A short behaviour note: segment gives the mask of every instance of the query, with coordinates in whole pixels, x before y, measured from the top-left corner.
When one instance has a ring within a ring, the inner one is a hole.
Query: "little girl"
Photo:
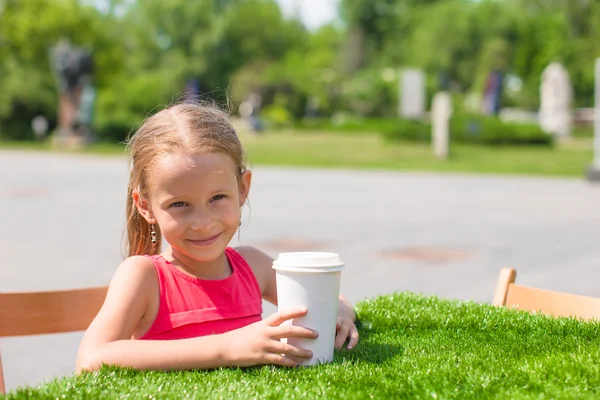
[[[300,309],[276,313],[261,321],[262,298],[277,305],[276,279],[271,257],[252,247],[229,248],[228,244],[240,225],[242,207],[248,197],[252,174],[244,166],[244,153],[239,140],[226,114],[212,107],[183,103],[163,110],[148,118],[129,140],[130,176],[127,199],[127,233],[129,257],[120,265],[111,282],[104,304],[83,337],[77,359],[77,371],[98,369],[103,364],[158,370],[203,369],[225,366],[248,366],[262,364],[295,366],[303,359],[312,357],[310,351],[281,342],[282,338],[316,338],[319,334],[311,329],[283,324],[287,320],[303,316],[311,310]],[[340,296],[335,347],[339,348],[348,340],[347,349],[355,347],[358,341],[354,310],[346,299]],[[163,237],[169,246],[160,253]]]

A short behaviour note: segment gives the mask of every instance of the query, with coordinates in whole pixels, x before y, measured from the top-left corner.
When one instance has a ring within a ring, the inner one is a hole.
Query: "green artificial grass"
[[[360,323],[361,342],[355,350],[336,352],[334,363],[312,367],[288,369],[268,366],[243,369],[228,369],[164,373],[158,372],[144,372],[106,367],[97,372],[53,381],[35,388],[23,388],[8,394],[7,399],[46,398],[50,399],[73,398],[97,399],[115,398],[177,399],[181,398],[248,399],[375,399],[409,398],[444,399],[529,399],[550,398],[575,399],[600,398],[600,323],[563,318],[558,319],[469,302],[452,301],[406,293],[400,293],[363,301],[357,307]]]

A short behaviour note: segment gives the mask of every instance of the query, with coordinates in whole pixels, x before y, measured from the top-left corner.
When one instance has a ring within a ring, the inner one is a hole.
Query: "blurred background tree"
[[[120,42],[115,34],[120,27],[110,15],[103,14],[91,6],[72,1],[56,1],[34,0],[24,2],[17,0],[4,0],[0,6],[0,135],[13,138],[33,138],[29,122],[36,115],[45,115],[52,123],[56,123],[56,112],[58,95],[57,82],[50,64],[50,49],[58,43],[60,39],[69,39],[73,44],[92,49],[99,74],[94,77],[95,83],[99,88],[103,88],[119,76],[124,57]]]
[[[232,111],[252,92],[262,96],[263,111],[274,127],[290,125],[306,116],[327,117],[342,113],[363,117],[395,117],[397,108],[398,70],[404,67],[418,67],[426,71],[429,99],[438,89],[448,89],[459,102],[469,94],[481,94],[488,74],[495,69],[523,83],[502,98],[503,105],[535,110],[539,105],[540,72],[552,61],[561,60],[570,73],[577,107],[590,107],[593,100],[593,61],[600,53],[600,0],[340,0],[338,21],[313,30],[307,30],[297,18],[285,17],[275,0],[17,0],[0,0],[0,137],[28,139],[32,137],[30,122],[35,115],[45,115],[53,126],[56,122],[57,83],[50,66],[49,51],[62,38],[93,51],[95,65],[94,84],[98,92],[94,125],[100,140],[124,140],[128,132],[152,110],[181,96],[190,80],[196,82],[200,95],[229,103]]]

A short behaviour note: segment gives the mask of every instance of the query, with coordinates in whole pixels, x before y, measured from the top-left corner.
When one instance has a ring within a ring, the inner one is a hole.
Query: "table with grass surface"
[[[8,394],[7,399],[44,398],[52,399],[71,398],[99,399],[112,398],[178,399],[185,398],[210,399],[359,399],[432,398],[436,399],[535,398],[600,399],[600,323],[564,318],[555,318],[470,302],[451,301],[409,293],[398,293],[366,300],[357,305],[361,341],[356,349],[336,352],[333,363],[311,367],[290,368],[262,367],[176,372],[138,372],[134,370],[106,367],[97,372],[55,380],[36,387],[20,388]]]

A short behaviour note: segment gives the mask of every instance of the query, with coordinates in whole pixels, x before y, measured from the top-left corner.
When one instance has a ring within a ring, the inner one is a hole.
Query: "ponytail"
[[[129,185],[126,204],[127,222],[126,230],[127,234],[127,256],[142,255],[152,255],[159,254],[161,248],[162,236],[158,224],[154,224],[156,232],[157,243],[154,245],[151,240],[151,226],[139,212],[133,201],[133,187]]]

